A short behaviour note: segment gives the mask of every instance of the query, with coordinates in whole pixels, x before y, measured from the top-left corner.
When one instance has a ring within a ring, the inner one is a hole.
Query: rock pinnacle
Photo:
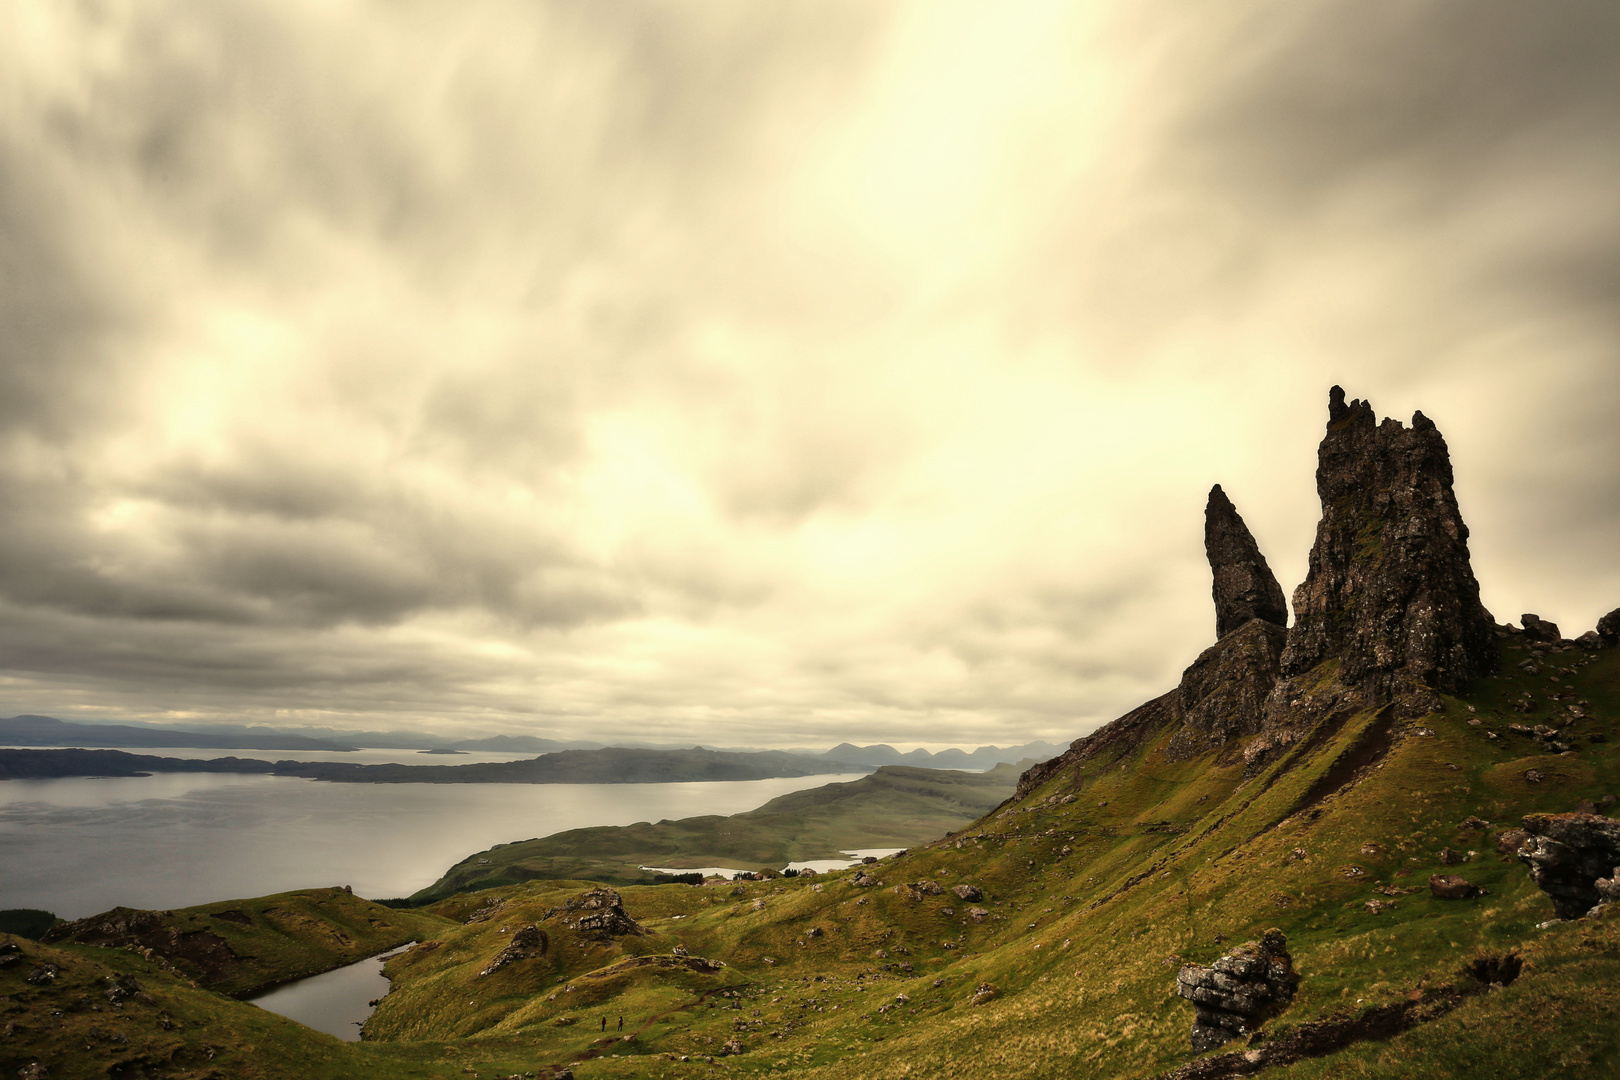
[[[1256,617],[1279,626],[1287,626],[1288,614],[1283,592],[1254,539],[1233,504],[1217,483],[1210,491],[1205,513],[1205,546],[1213,576],[1213,593],[1217,622],[1217,640]]]

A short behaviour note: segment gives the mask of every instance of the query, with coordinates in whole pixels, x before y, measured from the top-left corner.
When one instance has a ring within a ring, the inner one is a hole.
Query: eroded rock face
[[[1165,750],[1167,760],[1184,760],[1261,730],[1266,702],[1279,674],[1279,662],[1288,634],[1282,627],[1256,617],[1223,638],[1200,655],[1185,672],[1172,700],[1182,725]]]
[[[1278,626],[1286,626],[1288,616],[1286,602],[1281,588],[1240,515],[1218,483],[1209,494],[1205,515],[1205,547],[1213,575],[1213,595],[1217,620],[1217,639],[1222,638],[1256,618]]]
[[[1191,963],[1182,967],[1177,976],[1177,993],[1194,1004],[1196,1017],[1190,1033],[1192,1048],[1198,1052],[1213,1049],[1236,1037],[1250,1033],[1266,1019],[1282,1011],[1292,1000],[1299,982],[1287,950],[1285,937],[1280,930],[1269,929],[1260,940],[1243,944],[1208,967]]]
[[[548,909],[542,917],[543,921],[562,915],[566,926],[586,936],[606,940],[613,937],[645,934],[646,930],[624,911],[621,895],[612,889],[603,888],[589,891],[572,898],[562,907]]]
[[[1330,393],[1329,423],[1320,447],[1317,486],[1324,513],[1310,554],[1307,578],[1293,594],[1295,621],[1279,665],[1285,678],[1301,675],[1328,659],[1340,659],[1339,680],[1366,692],[1374,704],[1390,700],[1417,685],[1455,693],[1475,677],[1494,671],[1493,620],[1481,603],[1467,545],[1468,533],[1455,500],[1448,448],[1436,426],[1419,411],[1409,428],[1390,418],[1378,423],[1370,403],[1358,400],[1345,405],[1343,389],[1335,386]],[[1292,695],[1281,683],[1276,692],[1284,699]]]
[[[1620,822],[1596,814],[1531,814],[1523,819],[1524,829],[1529,835],[1518,851],[1518,858],[1527,865],[1536,884],[1551,897],[1557,918],[1570,919],[1581,917],[1605,899],[1597,883],[1601,878],[1611,878],[1620,861]]]

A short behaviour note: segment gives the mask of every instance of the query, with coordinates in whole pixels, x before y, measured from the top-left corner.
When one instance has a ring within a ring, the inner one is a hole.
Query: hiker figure
[[[618,1019],[617,1029],[622,1032],[624,1024],[624,1019],[621,1015]]]
[[[607,1021],[605,1015],[601,1019],[601,1031],[605,1033]]]

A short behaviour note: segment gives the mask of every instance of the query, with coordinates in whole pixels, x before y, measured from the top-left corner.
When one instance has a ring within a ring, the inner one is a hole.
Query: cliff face
[[[1328,428],[1319,448],[1317,488],[1324,511],[1309,558],[1308,576],[1294,593],[1295,622],[1279,665],[1285,678],[1303,674],[1328,659],[1339,659],[1339,681],[1382,703],[1419,685],[1455,693],[1474,677],[1494,671],[1493,621],[1481,603],[1467,547],[1468,531],[1457,507],[1447,446],[1437,427],[1419,411],[1408,428],[1391,418],[1378,423],[1369,402],[1357,400],[1346,405],[1342,388],[1331,389]]]
[[[1218,640],[1256,618],[1280,627],[1287,625],[1288,615],[1283,592],[1248,528],[1218,483],[1210,491],[1205,513],[1205,550],[1211,566],[1217,622],[1216,636]]]

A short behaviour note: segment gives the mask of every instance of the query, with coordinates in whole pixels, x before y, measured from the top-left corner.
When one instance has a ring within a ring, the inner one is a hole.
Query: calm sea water
[[[357,894],[373,898],[404,896],[425,887],[466,856],[494,845],[581,827],[742,812],[787,792],[859,778],[857,774],[729,782],[613,785],[345,784],[295,778],[222,774],[160,774],[139,778],[15,780],[0,782],[0,906],[42,908],[71,919],[119,906],[161,909],[317,886],[350,885]],[[483,755],[429,760],[489,760]]]

